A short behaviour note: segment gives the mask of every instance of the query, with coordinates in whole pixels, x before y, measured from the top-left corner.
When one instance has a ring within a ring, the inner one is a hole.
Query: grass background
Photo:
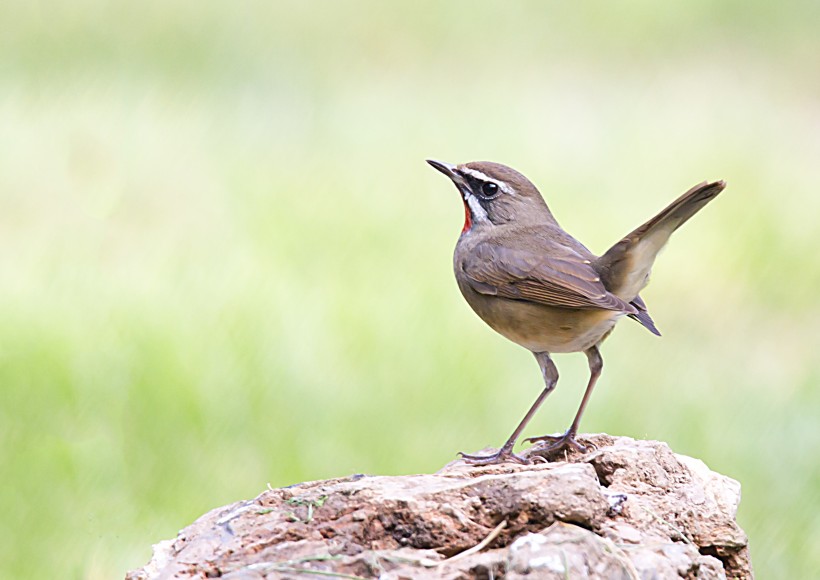
[[[581,428],[661,440],[743,483],[740,523],[749,534],[758,577],[808,578],[820,567],[820,388],[818,345],[820,269],[820,35],[820,4],[806,1],[783,6],[738,1],[677,3],[409,2],[109,2],[90,0],[49,4],[7,0],[0,11],[0,311],[0,577],[111,579],[148,561],[151,543],[170,537],[209,508],[256,495],[269,482],[274,486],[353,473],[406,473],[434,471],[460,451],[501,444],[542,386],[532,355],[489,331],[462,302],[451,274],[451,253],[463,216],[454,187],[423,163],[427,156],[453,162],[484,159],[509,163],[537,182],[563,226],[599,253],[695,182],[725,178],[729,189],[672,238],[644,295],[664,336],[659,340],[628,320],[604,346],[605,372]],[[560,386],[528,430],[530,435],[561,430],[570,422],[586,380],[584,356],[559,356]]]

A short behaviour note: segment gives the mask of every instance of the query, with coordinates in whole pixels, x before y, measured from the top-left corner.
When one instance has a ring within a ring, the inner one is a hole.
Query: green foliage
[[[542,386],[532,356],[489,331],[463,304],[451,276],[450,255],[463,218],[456,191],[423,160],[500,160],[520,169],[538,184],[564,226],[599,253],[698,180],[726,178],[728,190],[673,237],[644,296],[664,336],[658,339],[626,320],[604,347],[605,371],[581,428],[663,440],[744,484],[739,520],[749,534],[759,577],[810,577],[820,566],[820,468],[813,451],[820,445],[820,359],[817,355],[820,214],[816,2],[776,6],[696,1],[673,7],[655,3],[429,2],[172,3],[153,1],[127,6],[93,0],[50,5],[11,0],[0,9],[0,203],[0,577],[112,578],[148,561],[151,543],[166,538],[207,510],[275,486],[354,473],[410,473],[436,470],[460,451],[501,444]],[[587,378],[583,356],[557,357],[562,380],[527,434],[565,429]]]

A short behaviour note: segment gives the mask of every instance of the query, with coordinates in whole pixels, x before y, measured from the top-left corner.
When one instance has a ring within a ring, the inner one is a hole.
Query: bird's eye
[[[485,182],[482,186],[482,194],[486,197],[493,197],[498,191],[498,184],[491,182]]]

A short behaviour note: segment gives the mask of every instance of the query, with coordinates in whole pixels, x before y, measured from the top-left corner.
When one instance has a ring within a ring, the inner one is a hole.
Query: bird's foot
[[[589,449],[577,441],[575,437],[578,433],[569,430],[561,436],[551,435],[532,437],[525,439],[526,442],[533,443],[543,443],[531,451],[540,456],[547,456],[566,449],[573,449],[583,454]]]
[[[530,460],[513,452],[511,447],[507,448],[506,446],[500,449],[495,453],[486,456],[482,455],[467,454],[459,451],[460,458],[472,465],[490,465],[499,464],[507,462],[513,462],[521,464],[530,464]]]

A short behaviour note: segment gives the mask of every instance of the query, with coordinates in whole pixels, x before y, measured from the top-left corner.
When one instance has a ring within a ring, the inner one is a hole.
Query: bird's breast
[[[525,301],[512,300],[477,293],[467,284],[459,281],[459,287],[465,299],[478,316],[493,329],[510,340],[533,352],[567,353],[584,351],[603,340],[625,312],[597,309],[576,309],[552,307]]]

